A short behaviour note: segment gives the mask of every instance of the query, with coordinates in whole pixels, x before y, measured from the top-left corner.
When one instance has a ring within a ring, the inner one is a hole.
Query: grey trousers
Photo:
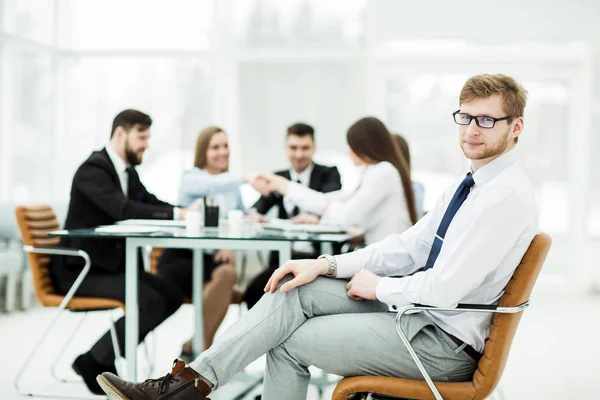
[[[421,374],[397,334],[395,326],[395,313],[388,312],[387,305],[378,301],[356,301],[346,297],[346,281],[319,277],[313,282],[285,293],[267,294],[237,322],[220,336],[213,345],[199,356],[190,366],[213,383],[216,389],[249,364],[261,356],[267,353],[267,362],[263,395],[263,400],[306,400],[310,374],[307,368],[312,365],[331,373],[343,376],[372,375],[422,379]],[[465,353],[442,331],[422,313],[403,316],[403,329],[428,372],[434,380],[449,381],[465,381],[471,379],[477,363]]]

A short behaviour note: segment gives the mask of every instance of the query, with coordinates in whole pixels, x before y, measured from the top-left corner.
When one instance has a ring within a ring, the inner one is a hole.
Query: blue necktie
[[[441,250],[446,233],[451,222],[456,213],[469,195],[470,189],[474,184],[474,180],[470,171],[458,187],[453,197],[450,202],[446,211],[441,221],[435,236],[430,253],[425,266],[420,270],[426,270],[432,268]]]

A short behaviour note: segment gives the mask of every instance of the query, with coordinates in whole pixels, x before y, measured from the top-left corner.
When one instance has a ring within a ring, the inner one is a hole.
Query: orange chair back
[[[150,260],[150,273],[156,275],[158,272],[158,262],[160,257],[164,250],[163,248],[155,247],[153,247],[151,251]]]
[[[489,336],[486,342],[483,355],[473,376],[473,384],[477,392],[476,399],[483,399],[491,394],[499,382],[507,361],[510,348],[523,312],[512,314],[495,313],[493,318]],[[551,246],[551,238],[546,233],[539,233],[533,240],[508,284],[499,302],[499,307],[514,307],[528,301],[535,283]]]
[[[38,206],[16,206],[15,213],[17,222],[24,245],[43,247],[50,247],[59,245],[59,238],[55,237],[48,237],[49,232],[60,229],[59,224],[54,212],[50,206],[46,205],[40,205]],[[28,253],[27,255],[31,268],[33,281],[35,292],[37,297],[43,305],[54,305],[55,301],[47,301],[57,295],[49,273],[50,256],[45,254]]]

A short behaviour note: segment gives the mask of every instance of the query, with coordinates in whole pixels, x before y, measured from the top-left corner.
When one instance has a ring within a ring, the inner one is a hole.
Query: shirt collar
[[[513,149],[508,152],[502,155],[488,163],[482,167],[473,174],[473,178],[476,185],[480,185],[486,182],[517,161],[516,151]]]
[[[125,172],[128,166],[122,158],[112,149],[110,145],[105,146],[108,155],[115,169],[118,174],[121,174]]]
[[[314,167],[314,164],[311,163],[303,172],[299,174],[292,168],[290,171],[290,180],[295,182],[299,180],[304,184],[308,184],[310,179],[311,174]]]

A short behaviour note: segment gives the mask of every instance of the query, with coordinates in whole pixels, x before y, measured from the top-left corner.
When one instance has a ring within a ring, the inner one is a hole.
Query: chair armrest
[[[23,250],[27,253],[46,254],[57,255],[74,256],[78,256],[82,258],[86,261],[89,261],[89,255],[84,251],[79,249],[63,247],[51,246],[53,247],[43,247],[27,245],[23,245]]]
[[[398,312],[398,314],[403,314],[408,311],[413,310],[423,311],[427,310],[436,311],[455,311],[476,312],[499,313],[516,313],[522,311],[529,306],[529,301],[528,301],[516,306],[510,307],[500,307],[496,305],[480,304],[471,304],[465,303],[459,304],[455,307],[437,307],[418,304],[413,304],[405,307]]]
[[[23,249],[26,253],[58,255],[73,256],[77,256],[83,258],[85,262],[84,267],[67,293],[64,297],[59,307],[59,308],[64,309],[75,294],[82,282],[87,275],[91,267],[91,261],[89,255],[84,251],[79,249],[60,247],[39,247],[28,245],[24,245]]]
[[[396,318],[396,329],[399,336],[421,373],[433,394],[436,400],[443,400],[433,381],[425,369],[402,329],[400,322],[403,315],[409,311],[453,311],[495,313],[517,313],[522,311],[530,305],[528,301],[517,306],[511,307],[499,307],[495,305],[477,304],[459,304],[455,307],[437,307],[418,304],[411,304],[404,307],[398,311]]]

